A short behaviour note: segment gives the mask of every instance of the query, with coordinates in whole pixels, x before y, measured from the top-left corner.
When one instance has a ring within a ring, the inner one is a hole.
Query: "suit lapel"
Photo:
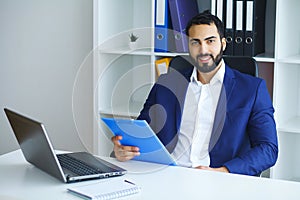
[[[167,148],[169,152],[173,152],[178,140],[178,135],[182,117],[182,113],[184,105],[185,97],[187,90],[187,89],[189,82],[189,78],[191,74],[192,70],[189,69],[183,72],[179,72],[171,69],[168,76],[172,76],[167,79],[168,81],[159,84],[163,84],[163,86],[167,88],[175,95],[175,99],[174,100],[172,95],[169,100],[171,102],[166,102],[169,103],[173,102],[175,106],[174,107],[175,110],[174,115],[176,116],[169,116],[167,117],[171,124],[176,124],[176,130],[171,134],[174,134],[173,137],[172,141],[168,141],[168,145],[165,147]],[[172,113],[174,112],[169,112]],[[174,126],[170,127],[171,128]]]
[[[231,68],[227,65],[225,65],[225,74],[224,78],[223,85],[226,91],[227,102],[228,101],[229,101],[231,97],[232,92],[236,82],[235,81],[235,76]]]
[[[226,117],[227,108],[227,104],[230,100],[233,89],[234,89],[235,81],[234,75],[232,70],[226,65],[225,68],[225,72],[223,84],[217,106],[216,111],[213,127],[210,141],[209,146],[209,152],[212,150],[220,137],[223,129]]]
[[[193,71],[193,68],[189,68],[183,72],[179,73],[176,70],[175,75],[177,78],[173,79],[176,80],[174,83],[176,86],[174,92],[178,101],[178,104],[176,104],[176,117],[175,115],[176,121],[176,127],[179,132],[182,116],[185,100],[187,89],[190,81],[190,77]]]

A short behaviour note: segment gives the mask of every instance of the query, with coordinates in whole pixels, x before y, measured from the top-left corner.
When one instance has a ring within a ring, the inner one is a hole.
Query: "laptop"
[[[140,155],[133,158],[135,160],[147,162],[159,163],[160,164],[176,166],[177,162],[176,161],[159,139],[149,125],[145,120],[124,119],[116,118],[101,118],[103,122],[104,122],[114,135],[121,135],[123,140],[119,140],[121,144],[127,146],[135,146],[139,147]]]
[[[98,158],[91,154],[86,152],[81,152],[58,154],[55,153],[52,145],[46,131],[45,127],[42,123],[29,118],[6,108],[4,110],[15,135],[25,158],[28,162],[47,173],[66,183],[81,181],[85,180],[105,178],[123,175],[127,172],[126,170],[113,164],[99,158]]]

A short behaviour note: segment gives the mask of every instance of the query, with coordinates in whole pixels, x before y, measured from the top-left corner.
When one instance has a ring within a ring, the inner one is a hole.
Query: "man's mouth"
[[[204,55],[202,56],[198,56],[198,62],[204,63],[208,63],[212,57],[209,55]]]

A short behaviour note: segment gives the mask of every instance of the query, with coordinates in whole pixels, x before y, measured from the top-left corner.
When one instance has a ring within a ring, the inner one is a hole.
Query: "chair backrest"
[[[168,71],[171,71],[169,70],[174,69],[181,73],[182,72],[188,68],[193,68],[193,66],[190,61],[190,57],[188,56],[182,55],[178,55],[180,56],[176,56],[170,61]]]
[[[251,57],[239,56],[223,56],[223,58],[226,64],[227,64],[232,68],[244,73],[257,77],[258,75],[258,70],[257,63],[255,59]]]
[[[223,56],[223,58],[226,64],[227,64],[232,68],[244,73],[257,77],[258,75],[258,70],[257,63],[255,59],[251,57],[237,56]],[[169,65],[169,70],[174,69],[180,72],[185,69],[188,68],[193,68],[193,65],[191,64],[189,56],[185,55],[181,55],[179,56],[175,56],[171,61]]]

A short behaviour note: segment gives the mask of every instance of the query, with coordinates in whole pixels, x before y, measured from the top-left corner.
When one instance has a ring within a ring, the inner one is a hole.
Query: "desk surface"
[[[136,161],[120,162],[110,158],[104,158],[128,170],[127,174],[121,177],[117,177],[117,179],[123,179],[127,178],[133,181],[143,189],[139,194],[128,197],[126,199],[188,199],[241,199],[245,200],[250,199],[277,199],[300,200],[300,183],[279,180],[230,174],[178,167],[166,166]],[[84,182],[67,184],[61,182],[26,162],[20,150],[17,150],[0,156],[0,199],[10,200],[37,199],[50,200],[57,199],[64,200],[81,199],[68,193],[66,189],[71,186],[82,185],[88,183]],[[98,182],[104,180],[94,180],[89,182]]]

